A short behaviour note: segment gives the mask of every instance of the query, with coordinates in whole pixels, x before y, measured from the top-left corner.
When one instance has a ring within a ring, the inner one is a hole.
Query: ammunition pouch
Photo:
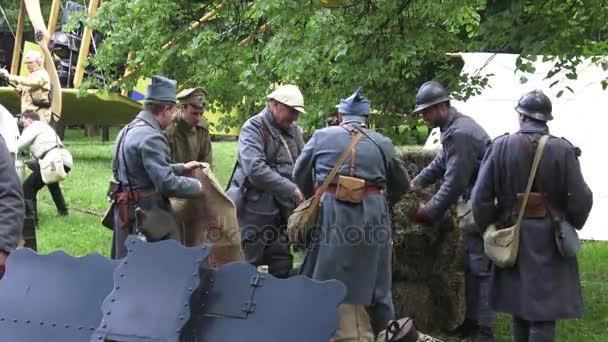
[[[366,181],[362,179],[355,177],[339,175],[335,193],[336,199],[339,201],[351,203],[361,203],[366,192]]]
[[[524,213],[524,218],[544,218],[547,216],[548,212],[545,200],[543,193],[535,192],[530,192],[527,204]],[[522,204],[524,195],[523,193],[517,193],[517,199],[516,208],[520,208]]]

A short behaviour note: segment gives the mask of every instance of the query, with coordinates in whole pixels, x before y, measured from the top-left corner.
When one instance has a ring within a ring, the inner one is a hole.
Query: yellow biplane
[[[89,54],[93,31],[85,26],[78,49],[76,68],[68,85],[63,87],[56,66],[58,59],[49,48],[49,44],[56,29],[62,4],[60,0],[53,0],[47,27],[43,18],[39,0],[21,0],[19,15],[14,37],[15,39],[10,70],[11,74],[27,75],[28,71],[20,62],[24,53],[33,49],[40,51],[44,58],[44,67],[48,71],[51,81],[52,94],[51,109],[54,114],[59,117],[63,126],[81,125],[88,124],[92,125],[113,126],[123,125],[127,123],[139,112],[146,88],[150,81],[146,78],[139,81],[134,89],[123,89],[120,93],[116,93],[103,90],[88,90],[84,95],[80,94],[79,88],[85,76],[85,65]],[[12,87],[0,87],[0,103],[13,113],[18,113],[20,109],[19,99]],[[234,115],[207,111],[204,116],[211,123],[210,128],[212,135],[235,136],[239,134],[239,128],[231,128],[227,131],[220,131],[215,129],[221,115]],[[35,32],[35,42],[24,42],[24,22],[27,16],[31,22]],[[188,29],[197,30],[202,24],[215,16],[215,11],[211,11]],[[89,0],[88,13],[89,18],[94,16],[100,4],[100,0]],[[170,41],[165,45],[165,49],[170,47],[174,42]],[[132,71],[126,70],[125,77],[130,75]],[[222,9],[222,4],[215,9]]]

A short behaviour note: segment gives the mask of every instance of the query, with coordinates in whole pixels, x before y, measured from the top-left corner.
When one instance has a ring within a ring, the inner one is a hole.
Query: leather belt
[[[365,187],[365,190],[364,195],[372,195],[383,194],[383,190],[380,188],[376,186],[373,185],[369,185]],[[335,184],[330,184],[327,188],[326,192],[333,194],[335,194],[337,189],[337,185]],[[319,190],[318,186],[315,190],[316,194]]]
[[[118,193],[117,194],[117,198],[118,202],[125,202],[132,201],[136,202],[141,199],[151,197],[160,194],[153,188],[146,189],[142,189],[124,190]]]
[[[543,193],[535,192],[530,192],[528,200],[526,207],[524,211],[524,218],[545,218],[548,213],[547,205],[547,201]],[[517,193],[516,209],[519,210],[523,201],[524,193]]]

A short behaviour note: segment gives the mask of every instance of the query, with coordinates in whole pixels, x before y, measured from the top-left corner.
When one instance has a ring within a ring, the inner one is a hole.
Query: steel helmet
[[[294,85],[285,85],[279,87],[267,96],[267,99],[272,99],[277,101],[294,109],[303,114],[307,114],[304,108],[304,101],[303,96],[299,89]]]
[[[416,113],[422,111],[422,110],[437,104],[448,101],[451,99],[449,95],[449,91],[443,86],[439,82],[432,80],[434,81],[428,81],[422,84],[418,90],[416,97],[416,106],[413,112]]]
[[[519,114],[524,115],[537,120],[544,121],[548,121],[553,119],[552,114],[552,105],[550,100],[542,91],[537,89],[527,93],[522,96],[519,101],[515,109]]]

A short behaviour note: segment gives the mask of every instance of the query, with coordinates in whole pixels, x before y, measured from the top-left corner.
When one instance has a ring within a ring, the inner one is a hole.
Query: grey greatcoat
[[[22,233],[25,211],[23,195],[21,183],[16,171],[14,160],[7,148],[4,138],[0,134],[0,250],[10,254],[18,245],[22,237]]]
[[[202,190],[197,180],[191,178],[178,176],[184,174],[184,164],[170,164],[170,154],[168,142],[157,119],[150,113],[142,110],[131,124],[121,130],[117,137],[113,152],[113,159],[112,164],[118,166],[114,173],[114,179],[121,184],[127,185],[136,190],[152,190],[157,194],[140,199],[136,205],[176,224],[168,197],[194,198],[201,195]],[[114,242],[111,255],[115,258],[121,258],[125,256],[127,251],[124,245],[126,235],[120,228],[118,207],[114,214],[115,219]],[[133,221],[129,229],[129,233],[134,233]]]
[[[392,280],[391,263],[391,225],[388,199],[393,204],[409,189],[409,177],[389,139],[375,132],[367,132],[369,137],[364,136],[356,147],[355,162],[355,176],[366,180],[367,185],[376,186],[384,190],[384,194],[370,194],[364,197],[362,203],[356,204],[337,201],[334,194],[327,192],[322,197],[322,208],[318,217],[319,231],[314,234],[316,238],[311,248],[307,250],[301,273],[317,280],[337,279],[343,282],[347,289],[346,303],[367,306],[375,331],[386,327],[389,319],[394,319],[394,310],[391,289]],[[316,188],[324,181],[342,153],[351,143],[352,135],[345,127],[336,126],[317,130],[305,147],[294,169],[294,179],[307,198],[312,196]],[[340,174],[349,175],[350,156],[340,168]],[[360,125],[359,121],[343,122],[343,125]]]
[[[583,307],[577,258],[564,258],[559,254],[554,241],[554,232],[550,218],[522,219],[520,247],[517,264],[512,268],[506,269],[493,267],[492,272],[491,304],[496,311],[505,312],[527,321],[548,321],[582,317]],[[543,134],[550,134],[547,126],[542,123],[529,122],[524,124],[518,134],[501,136],[495,140],[485,156],[473,194],[473,211],[476,222],[483,228],[495,222],[499,227],[514,225],[518,209],[515,204],[516,193],[524,193],[537,142]],[[563,215],[575,227],[582,228],[592,207],[592,193],[583,178],[577,156],[577,149],[564,139],[552,137],[547,142],[532,191],[543,192],[558,215]]]
[[[422,188],[429,186],[444,177],[441,187],[426,205],[424,209],[427,216],[433,221],[439,220],[452,205],[457,204],[461,205],[470,200],[470,194],[475,183],[479,168],[487,147],[491,142],[489,136],[478,123],[468,116],[458,113],[455,108],[451,107],[445,124],[441,127],[442,149],[430,164],[417,175],[414,180],[415,185]],[[466,295],[467,306],[466,317],[481,325],[488,326],[492,325],[494,318],[489,308],[487,297],[490,263],[483,250],[483,240],[481,234],[475,231],[463,231],[466,258],[465,263],[467,268]]]
[[[227,194],[236,205],[238,221],[245,254],[247,261],[255,265],[267,264],[272,275],[286,276],[292,267],[292,260],[286,241],[285,227],[287,218],[295,206],[292,197],[297,185],[292,180],[293,163],[300,154],[304,144],[301,129],[294,123],[287,132],[282,131],[276,123],[270,110],[267,106],[262,112],[248,119],[241,129],[239,137],[237,163]]]

